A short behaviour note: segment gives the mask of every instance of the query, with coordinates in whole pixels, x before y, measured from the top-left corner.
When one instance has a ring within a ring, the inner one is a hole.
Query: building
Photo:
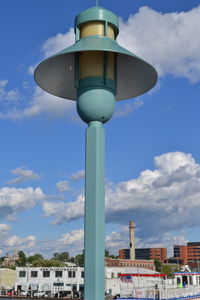
[[[173,259],[178,262],[182,264],[191,266],[193,268],[200,268],[200,242],[188,242],[187,245],[174,245],[174,255]]]
[[[188,263],[188,251],[187,246],[181,245],[174,245],[174,257],[170,259],[172,260],[170,261],[174,260],[174,263],[182,264],[187,265]]]
[[[4,258],[2,262],[2,266],[5,267],[16,266],[16,263],[19,259],[18,251],[19,250],[15,249],[14,248],[13,255],[11,255],[7,254]]]
[[[51,268],[44,267],[16,267],[16,278],[15,291],[29,291],[30,293],[34,291],[44,291],[49,292],[50,295],[53,296],[57,293],[65,292],[65,296],[67,293],[71,296],[83,296],[84,282],[84,268],[75,266],[71,267],[49,267]],[[123,282],[120,278],[125,274],[131,274],[134,278],[134,284],[145,286],[152,286],[152,279],[156,285],[160,279],[160,275],[155,271],[137,267],[119,266],[118,267],[114,266],[115,267],[105,267],[105,291],[113,296],[119,294],[121,285]],[[137,277],[136,274],[140,274],[140,278]]]
[[[16,270],[17,273],[16,276],[15,290],[19,292],[22,291],[31,291],[29,292],[38,291],[46,291],[51,293],[52,295],[62,291],[70,292],[68,293],[73,295],[77,292],[81,294],[83,290],[84,278],[84,268],[72,266],[73,267],[17,267]]]
[[[152,260],[136,260],[120,259],[116,259],[108,258],[108,256],[105,260],[105,263],[107,267],[129,267],[142,268],[155,271],[155,268],[154,261]]]
[[[165,262],[167,259],[167,249],[165,248],[136,248],[135,251],[135,259],[138,260],[153,260],[157,259],[163,262]],[[129,259],[130,257],[130,253],[129,249],[123,249],[119,250],[119,258],[122,259]]]

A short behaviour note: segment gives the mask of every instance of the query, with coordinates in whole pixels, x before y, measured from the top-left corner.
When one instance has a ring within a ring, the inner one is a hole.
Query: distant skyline
[[[133,219],[136,224],[136,247],[167,247],[170,253],[174,244],[185,244],[189,241],[199,241],[200,217],[200,141],[199,137],[200,127],[200,56],[199,52],[200,46],[200,3],[196,0],[142,0],[138,1],[126,0],[122,2],[99,0],[99,5],[114,12],[120,19],[120,33],[118,39],[120,44],[154,65],[159,74],[159,81],[153,90],[139,97],[116,103],[115,116],[105,125],[106,135],[106,247],[112,254],[117,254],[118,249],[128,248],[128,222]],[[75,102],[56,98],[46,93],[36,86],[33,77],[34,68],[43,59],[74,43],[73,25],[75,16],[82,11],[96,4],[95,0],[82,1],[30,0],[2,0],[0,12],[1,39],[0,76],[0,137],[1,141],[0,154],[0,176],[1,180],[0,195],[0,257],[17,248],[30,255],[38,252],[49,258],[55,252],[69,251],[71,257],[83,251],[84,164],[84,142],[86,125],[77,116]]]

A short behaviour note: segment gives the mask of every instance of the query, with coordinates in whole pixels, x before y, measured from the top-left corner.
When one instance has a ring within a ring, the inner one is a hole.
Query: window
[[[84,278],[84,271],[82,271],[81,274],[81,278]]]
[[[73,273],[73,278],[77,277],[76,276],[76,272],[75,271],[71,272]]]
[[[55,271],[55,277],[62,277],[62,271]]]
[[[53,286],[61,287],[59,286],[64,286],[64,283],[62,282],[55,282],[54,281]]]
[[[37,273],[39,272],[35,271],[31,271],[31,277],[37,278],[35,277],[37,277]]]
[[[68,277],[71,278],[72,276],[72,271],[68,271]]]
[[[19,271],[19,277],[26,277],[26,271]]]
[[[50,271],[43,271],[43,277],[50,277]]]

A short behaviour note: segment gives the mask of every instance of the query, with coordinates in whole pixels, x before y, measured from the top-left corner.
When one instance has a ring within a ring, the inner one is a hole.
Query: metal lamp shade
[[[124,48],[119,45],[116,41],[103,36],[99,37],[93,36],[83,38],[71,46],[65,49],[53,56],[45,60],[37,66],[34,74],[35,80],[41,88],[49,93],[59,97],[72,100],[76,100],[77,91],[74,84],[75,72],[75,53],[87,51],[104,51],[117,53],[117,89],[116,100],[122,100],[138,96],[150,90],[155,84],[157,80],[157,72],[151,65]]]

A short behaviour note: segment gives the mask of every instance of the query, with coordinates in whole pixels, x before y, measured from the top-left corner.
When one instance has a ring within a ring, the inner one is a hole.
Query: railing
[[[177,298],[175,299],[195,296],[199,296],[200,299],[200,286],[191,286],[189,287],[181,288],[165,289],[161,289],[157,292],[159,292],[159,298],[162,299],[172,299]]]
[[[124,298],[145,299],[154,299],[167,300],[174,299],[172,300],[192,297],[199,298],[200,300],[200,286],[189,286],[191,287],[177,288],[170,288],[164,289],[158,288],[160,289],[150,288],[138,288],[128,289],[125,291],[121,293],[120,298]]]

